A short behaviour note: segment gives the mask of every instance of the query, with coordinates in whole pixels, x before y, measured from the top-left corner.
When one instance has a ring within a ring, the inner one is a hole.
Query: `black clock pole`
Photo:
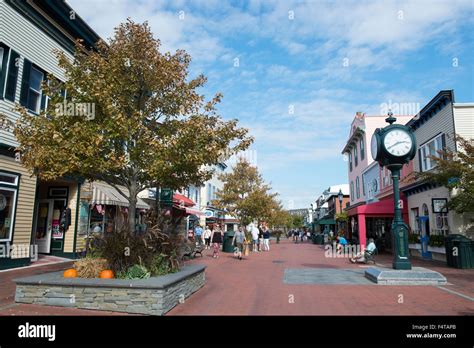
[[[394,210],[394,219],[392,225],[392,239],[394,247],[394,257],[392,267],[395,269],[410,270],[412,267],[409,257],[408,250],[408,226],[403,222],[402,215],[402,201],[400,200],[399,187],[400,172],[402,167],[402,164],[392,164],[387,166],[391,173],[393,184]]]

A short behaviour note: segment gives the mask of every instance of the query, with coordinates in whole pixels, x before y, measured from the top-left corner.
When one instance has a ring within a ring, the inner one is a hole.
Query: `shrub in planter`
[[[126,279],[146,279],[150,277],[150,272],[144,266],[137,264],[129,268],[126,273]]]
[[[420,236],[417,234],[409,234],[408,239],[409,244],[416,244],[420,242],[419,240]]]
[[[108,268],[108,260],[101,258],[85,257],[87,258],[80,259],[75,262],[73,267],[77,272],[77,276],[81,278],[98,278],[101,271]]]
[[[128,224],[117,228],[116,232],[95,236],[91,242],[94,252],[108,260],[110,268],[118,277],[125,277],[131,267],[135,265],[141,265],[148,270],[153,270],[156,266],[156,255],[162,255],[162,259],[159,263],[164,263],[161,268],[160,274],[165,268],[169,271],[180,269],[184,243],[184,239],[181,235],[173,233],[163,233],[157,225],[150,225],[146,232],[142,234],[131,233],[128,229]]]
[[[445,244],[445,237],[442,235],[431,235],[429,241],[429,246],[436,247],[443,247]]]

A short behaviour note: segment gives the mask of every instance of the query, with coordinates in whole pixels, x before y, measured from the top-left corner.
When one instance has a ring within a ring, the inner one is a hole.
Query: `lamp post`
[[[340,189],[338,194],[338,198],[340,207],[340,212],[339,212],[341,215],[342,211],[342,206],[343,196],[342,189]],[[340,223],[342,222],[338,222],[338,231],[340,228]]]

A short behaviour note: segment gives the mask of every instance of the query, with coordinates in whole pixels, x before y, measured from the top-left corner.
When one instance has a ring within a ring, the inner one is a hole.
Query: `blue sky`
[[[111,37],[114,28],[129,17],[137,22],[148,21],[156,37],[162,40],[162,51],[187,50],[193,58],[191,75],[202,73],[209,78],[203,92],[209,98],[219,90],[225,96],[218,110],[225,119],[238,118],[242,126],[249,128],[255,139],[252,149],[256,155],[258,166],[266,181],[270,182],[286,207],[305,208],[328,186],[347,182],[347,165],[341,154],[355,112],[361,111],[371,115],[380,115],[382,103],[414,103],[422,107],[441,89],[454,89],[456,102],[474,102],[474,27],[473,4],[471,0],[389,1],[380,0],[340,1],[236,1],[214,0],[179,1],[123,0],[67,0],[77,12],[103,38]]]

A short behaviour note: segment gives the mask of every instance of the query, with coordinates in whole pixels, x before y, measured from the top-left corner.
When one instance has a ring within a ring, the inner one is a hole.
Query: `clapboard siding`
[[[466,139],[474,139],[474,104],[466,105],[454,104],[454,120],[456,133]]]
[[[36,178],[21,165],[8,157],[0,155],[0,170],[5,170],[20,174],[20,186],[18,194],[16,213],[14,222],[13,241],[12,245],[19,244],[30,244],[31,238],[36,187]],[[15,258],[14,254],[11,258]]]
[[[52,74],[60,80],[65,80],[64,72],[58,65],[58,61],[53,51],[58,50],[63,51],[68,57],[72,59],[72,55],[63,49],[58,43],[36,26],[17,12],[7,3],[0,1],[0,24],[1,32],[0,41],[4,43],[20,55],[20,62],[15,100],[16,104],[19,102],[21,90],[21,84],[23,73],[23,63],[25,58],[29,60],[47,72]],[[0,100],[0,112],[7,116],[11,121],[16,122],[20,114],[12,110],[15,106],[14,103],[4,100]],[[13,134],[4,130],[0,130],[0,142],[15,146],[19,146]]]
[[[414,132],[416,139],[418,149],[428,141],[438,134],[442,133],[446,134],[446,148],[453,150],[457,149],[453,140],[454,124],[452,108],[452,104],[448,103],[437,113],[418,128]],[[414,159],[414,171],[417,172],[421,171],[420,167],[418,150],[416,156]]]

